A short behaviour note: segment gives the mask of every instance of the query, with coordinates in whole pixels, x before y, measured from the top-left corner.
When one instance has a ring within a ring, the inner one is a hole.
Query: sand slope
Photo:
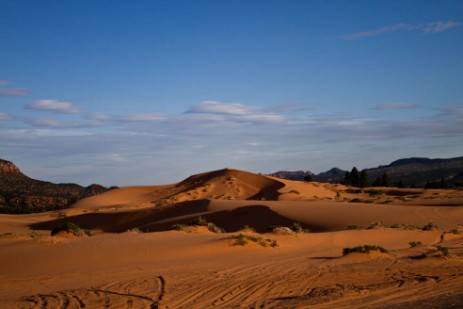
[[[287,181],[231,169],[226,169],[192,176],[175,185],[122,188],[80,201],[69,210],[29,215],[0,215],[0,303],[2,308],[104,308],[108,307],[133,308],[428,308],[461,308],[463,304],[463,234],[455,234],[463,229],[463,191],[381,188],[381,194],[338,185]],[[247,230],[248,234],[275,240],[279,246],[275,248],[265,247],[252,243],[245,246],[231,246],[230,235],[236,235],[246,225],[253,227],[257,233]],[[93,237],[70,237],[50,236],[50,230],[69,221],[93,231]],[[173,224],[185,224],[200,216],[224,228],[228,233],[215,235],[205,227],[187,229],[183,231],[168,231]],[[388,249],[388,253],[353,254],[342,256],[343,248],[366,244],[378,245]],[[287,235],[271,234],[269,226],[291,226],[296,221],[313,232]],[[394,224],[416,225],[421,227],[432,220],[440,227],[429,231],[389,227]],[[447,247],[450,257],[443,257],[436,246]],[[381,221],[385,227],[377,226],[370,229],[372,223]],[[411,241],[423,243],[415,247],[409,246]]]

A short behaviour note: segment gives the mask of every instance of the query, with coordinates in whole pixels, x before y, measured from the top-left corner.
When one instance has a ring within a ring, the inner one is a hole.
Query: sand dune
[[[339,185],[288,181],[231,169],[225,169],[192,176],[177,184],[158,186],[121,188],[79,201],[71,209],[31,215],[0,215],[0,302],[4,308],[103,308],[107,307],[156,308],[449,308],[463,307],[463,235],[456,232],[463,231],[463,191],[381,188],[359,190]],[[247,234],[276,241],[278,248],[266,247],[252,242],[245,246],[232,246],[230,236],[239,234],[246,225],[252,227],[255,231],[246,230]],[[72,237],[49,236],[51,230],[70,221],[93,231],[94,236]],[[190,227],[181,231],[170,231],[173,224],[188,224],[200,216],[224,228],[227,233],[215,235],[206,227]],[[390,252],[355,253],[343,256],[343,248],[366,244],[382,246]],[[291,226],[295,221],[312,232],[285,235],[271,233],[270,226]],[[411,228],[411,224],[422,227],[432,220],[439,228],[426,231]],[[450,254],[447,258],[437,246],[446,247]],[[411,247],[410,242],[420,245]]]

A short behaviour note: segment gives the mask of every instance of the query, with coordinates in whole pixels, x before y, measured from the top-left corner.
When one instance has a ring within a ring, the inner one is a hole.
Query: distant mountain
[[[399,159],[386,166],[380,166],[376,168],[366,169],[370,183],[385,173],[388,175],[390,184],[394,184],[402,181],[404,185],[408,187],[410,186],[423,187],[430,183],[440,182],[442,179],[451,186],[454,186],[463,182],[463,157],[457,157],[455,158],[443,159],[413,158]]]
[[[313,174],[309,171],[303,172],[305,171],[299,170],[301,171],[280,171],[270,174],[270,176],[276,177],[284,179],[293,180],[304,180],[307,175],[311,175]]]
[[[12,162],[0,159],[0,213],[28,213],[65,208],[80,199],[86,197],[102,193],[109,190],[100,185],[92,185],[87,187],[83,187],[76,184],[55,184],[30,178],[22,173]]]
[[[463,184],[463,157],[459,157],[446,159],[438,159],[418,158],[406,158],[397,160],[387,165],[366,169],[370,184],[372,184],[376,178],[382,176],[385,172],[388,177],[390,185],[395,185],[401,181],[405,187],[424,187],[428,184],[437,183],[443,180],[450,187]],[[338,168],[333,168],[328,171],[318,174],[312,176],[314,180],[320,182],[330,182],[332,183],[341,182],[344,178],[346,171]],[[284,177],[289,173],[295,173],[291,172],[280,171],[270,175],[286,179],[291,179]],[[288,174],[298,176],[290,178],[293,180],[304,180],[303,176],[299,174]]]

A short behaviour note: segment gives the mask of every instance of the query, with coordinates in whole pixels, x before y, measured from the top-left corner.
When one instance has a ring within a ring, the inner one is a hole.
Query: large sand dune
[[[421,308],[462,308],[463,302],[463,234],[463,197],[463,191],[381,188],[359,190],[339,185],[288,181],[231,169],[226,169],[192,176],[177,184],[161,186],[120,188],[80,201],[67,210],[29,215],[0,215],[0,303],[2,308],[126,308]],[[279,246],[274,249],[250,242],[245,246],[233,246],[229,236],[239,234],[245,225],[255,229],[246,231],[248,235],[276,240]],[[75,237],[68,233],[51,236],[49,231],[70,221],[93,231],[94,236]],[[188,227],[178,231],[169,230],[173,224],[187,224],[200,216],[224,228],[226,233],[216,234],[203,227]],[[366,244],[382,246],[390,252],[352,253],[343,257],[343,248]],[[272,226],[291,226],[295,221],[312,233],[274,234],[268,228]],[[432,221],[439,227],[428,231],[412,228],[412,224],[421,227]],[[445,258],[437,246],[446,247],[451,255]],[[409,242],[422,242],[419,246],[411,247]]]

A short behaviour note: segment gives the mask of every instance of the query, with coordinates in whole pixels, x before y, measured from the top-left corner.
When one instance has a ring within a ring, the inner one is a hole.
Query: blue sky
[[[309,170],[318,173],[335,166],[345,169],[374,167],[404,157],[418,156],[443,158],[463,155],[463,1],[64,1],[0,0],[0,157],[14,162],[30,177],[57,182],[114,185],[162,184],[178,181],[194,173],[229,167],[264,173],[280,170]]]

